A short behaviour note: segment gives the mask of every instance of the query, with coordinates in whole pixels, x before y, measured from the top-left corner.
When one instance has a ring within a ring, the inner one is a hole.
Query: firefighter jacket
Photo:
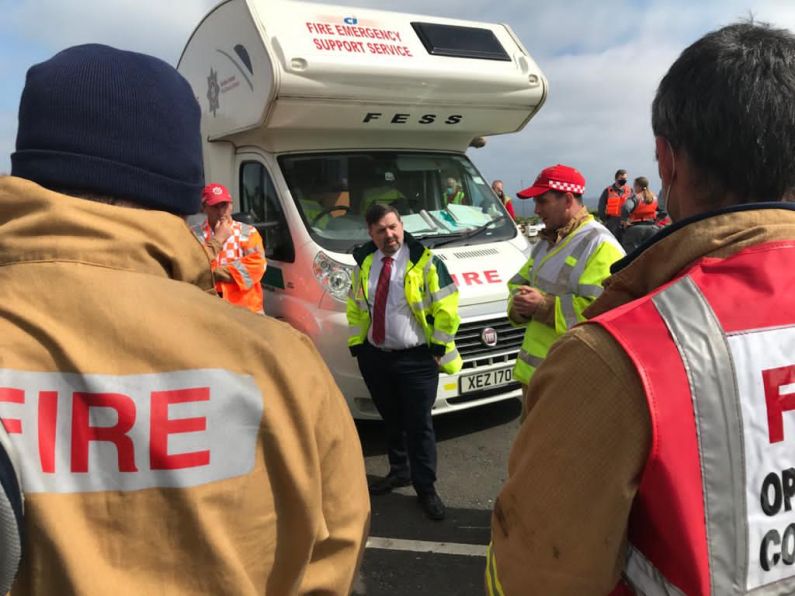
[[[526,326],[523,342],[514,367],[514,377],[526,385],[555,340],[583,319],[582,311],[602,293],[602,282],[609,276],[610,266],[624,255],[623,250],[610,232],[590,215],[584,215],[570,232],[553,243],[546,239],[539,240],[533,248],[530,258],[508,284],[509,293],[508,312],[512,310],[513,298],[522,286],[534,287],[547,295],[553,304],[548,321],[539,313],[524,324],[511,319],[513,326]]]
[[[681,221],[660,232],[643,250],[617,263],[602,295],[583,313],[596,321],[575,328],[558,341],[529,384],[538,401],[520,429],[510,454],[507,480],[495,502],[487,581],[492,594],[609,594],[624,573],[644,593],[698,594],[792,593],[794,515],[785,505],[793,483],[791,378],[793,362],[793,247],[795,243],[795,210],[790,203],[742,205]]]
[[[349,594],[368,529],[369,503],[360,446],[346,403],[310,340],[287,325],[226,304],[215,297],[207,254],[181,218],[164,212],[107,205],[51,192],[21,178],[1,177],[0,182],[0,334],[3,346],[0,369],[0,417],[18,456],[25,499],[25,539],[21,569],[12,594],[180,594]]]
[[[630,549],[624,572],[629,584],[643,594],[658,593],[698,595],[750,593],[763,586],[778,593],[795,592],[795,514],[787,504],[795,494],[795,428],[783,426],[795,404],[787,388],[795,379],[795,299],[791,290],[795,282],[795,240],[754,245],[720,261],[701,259],[685,271],[678,279],[647,296],[593,319],[613,336],[634,363],[643,384],[651,420],[653,447],[643,473],[629,527]],[[738,304],[754,304],[750,309],[737,308]]]
[[[422,328],[432,353],[440,358],[439,367],[444,372],[452,375],[461,369],[463,363],[454,342],[460,319],[458,312],[458,290],[442,261],[409,234],[405,232],[404,241],[409,250],[409,260],[404,282],[405,296],[412,313]],[[366,340],[370,325],[373,304],[369,295],[369,276],[373,258],[377,248],[373,242],[369,242],[353,252],[357,265],[354,271],[352,284],[347,303],[347,318],[351,329],[347,344],[355,356],[358,349]]]
[[[212,271],[223,269],[231,276],[231,281],[215,280],[215,288],[219,295],[232,304],[246,308],[256,313],[263,314],[263,292],[261,283],[266,267],[263,241],[258,231],[252,226],[235,221],[232,222],[232,233],[222,246],[211,242],[213,234],[207,221],[192,227],[193,233],[210,249],[212,256]]]

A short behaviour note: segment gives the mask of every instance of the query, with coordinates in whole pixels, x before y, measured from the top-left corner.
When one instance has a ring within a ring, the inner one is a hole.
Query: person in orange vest
[[[628,183],[628,175],[626,169],[618,169],[615,174],[615,179],[614,183],[604,189],[599,199],[597,213],[599,218],[608,229],[619,241],[622,230],[621,219],[622,209],[623,205],[632,194],[632,190]]]
[[[517,433],[508,464],[508,477],[495,503],[485,579],[490,593],[506,596],[534,594],[675,594],[692,596],[795,593],[795,370],[795,164],[795,34],[763,24],[742,22],[709,33],[686,48],[661,80],[651,110],[657,162],[668,210],[674,223],[615,266],[601,296],[586,310],[587,321],[559,339],[530,381],[537,403]]]
[[[212,258],[211,266],[216,280],[216,290],[221,297],[232,304],[246,308],[256,313],[264,314],[261,280],[266,270],[266,264],[263,241],[258,231],[252,226],[231,219],[232,198],[226,186],[214,183],[206,185],[202,194],[202,209],[207,217],[204,222],[193,227],[194,234],[204,244]]]
[[[649,180],[645,177],[639,177],[634,180],[633,188],[634,193],[625,203],[622,209],[622,216],[624,228],[621,239],[621,243],[628,255],[655,234],[660,229],[657,225],[658,202],[657,198],[649,188]]]
[[[515,214],[513,205],[511,197],[504,193],[504,186],[502,180],[494,180],[492,184],[492,189],[499,199],[512,219],[516,220],[515,219]]]

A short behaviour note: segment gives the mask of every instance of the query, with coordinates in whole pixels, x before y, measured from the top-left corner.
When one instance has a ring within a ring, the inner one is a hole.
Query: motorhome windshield
[[[364,215],[369,206],[375,203],[389,204],[399,211],[406,230],[430,246],[441,244],[475,244],[513,238],[518,232],[489,186],[464,156],[445,154],[397,152],[360,152],[280,156],[279,162],[293,198],[313,239],[325,249],[338,252],[351,252],[355,246],[369,240]]]

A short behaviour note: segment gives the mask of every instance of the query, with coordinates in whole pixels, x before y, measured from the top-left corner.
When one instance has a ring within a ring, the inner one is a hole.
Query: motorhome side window
[[[357,245],[369,239],[363,216],[369,206],[375,203],[389,204],[399,211],[406,230],[429,245],[443,241],[477,244],[515,237],[516,229],[488,185],[465,156],[453,154],[394,152],[336,153],[280,156],[279,162],[293,199],[310,234],[317,243],[329,250],[348,253]]]
[[[267,257],[284,262],[293,262],[295,257],[294,249],[285,217],[270,176],[263,164],[255,161],[243,162],[240,171],[240,195],[241,211],[249,215],[252,223],[260,232],[264,240]]]

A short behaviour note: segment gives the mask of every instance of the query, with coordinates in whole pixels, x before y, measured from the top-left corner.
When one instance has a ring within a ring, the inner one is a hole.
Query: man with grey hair
[[[603,293],[585,313],[592,320],[570,331],[553,347],[528,387],[538,402],[518,433],[509,461],[509,476],[495,504],[487,572],[489,591],[502,594],[706,594],[795,593],[795,401],[791,389],[795,379],[795,204],[795,79],[795,37],[790,31],[744,22],[709,33],[685,50],[662,79],[652,106],[652,125],[666,205],[675,223],[634,254],[617,263]]]

